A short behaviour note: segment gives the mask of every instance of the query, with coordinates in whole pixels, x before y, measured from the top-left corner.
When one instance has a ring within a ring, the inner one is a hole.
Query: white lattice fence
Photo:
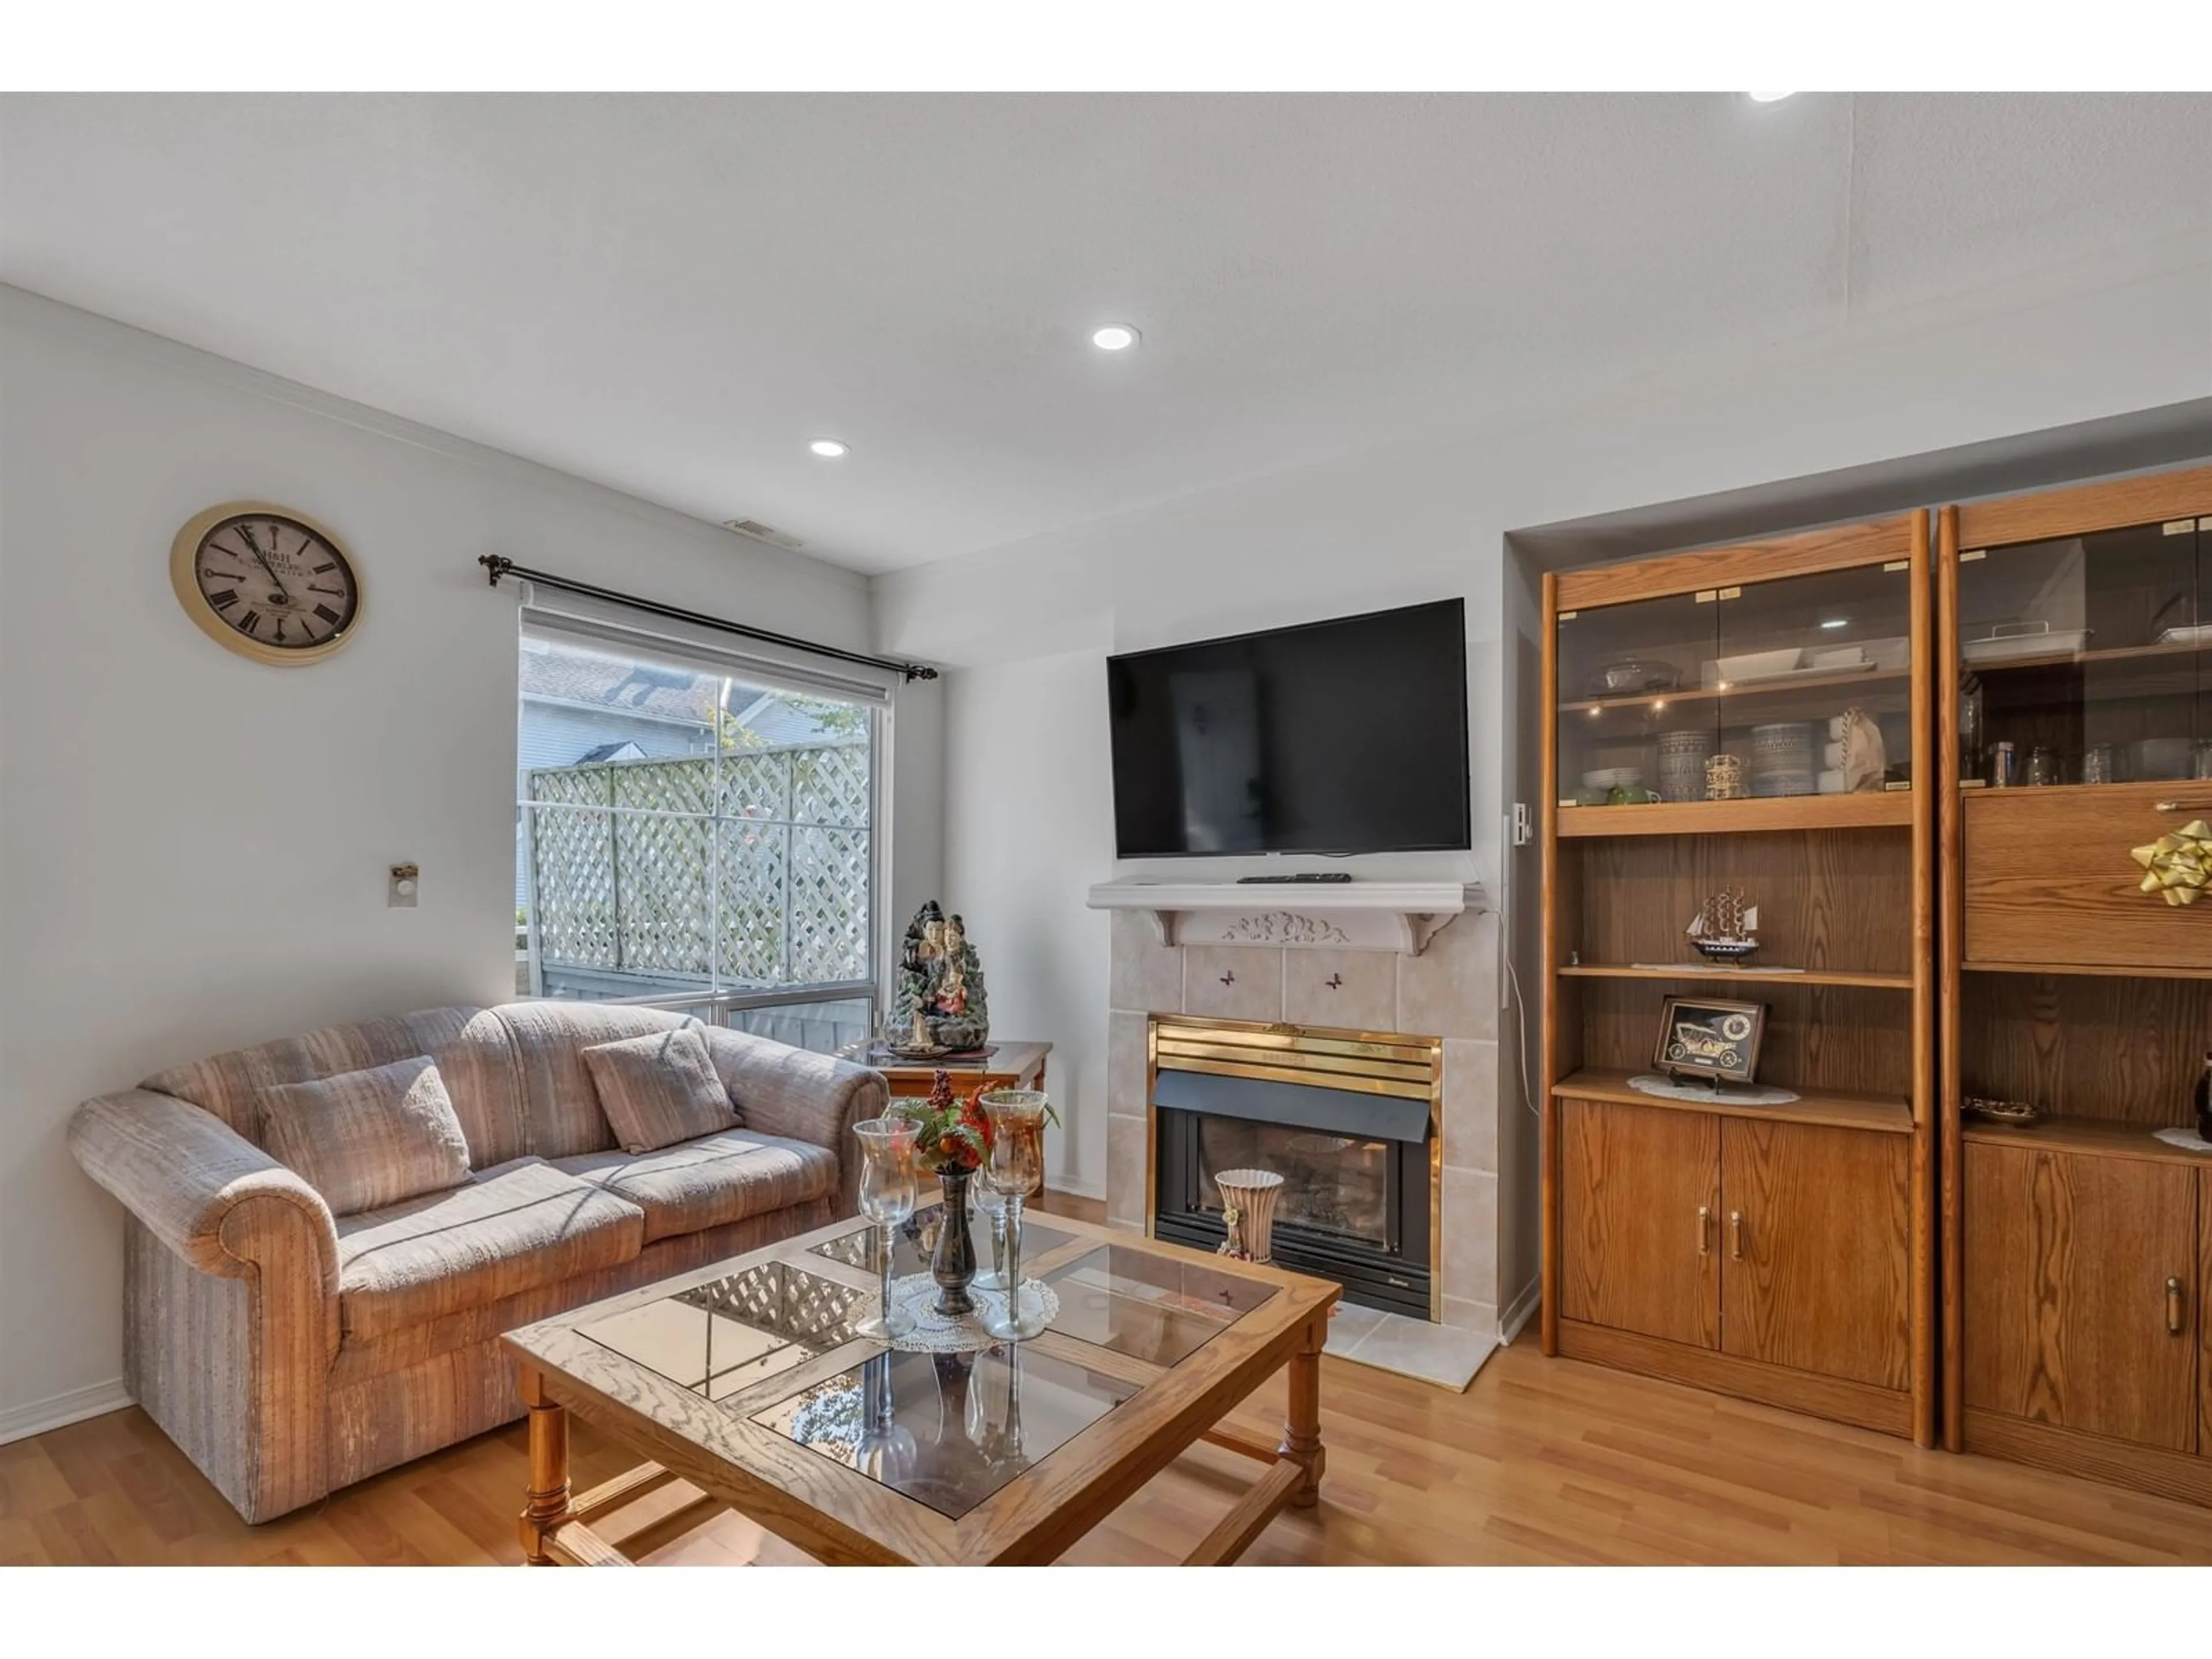
[[[529,773],[535,915],[540,960],[546,966],[664,975],[767,986],[843,982],[868,976],[870,753],[862,744],[543,769]]]

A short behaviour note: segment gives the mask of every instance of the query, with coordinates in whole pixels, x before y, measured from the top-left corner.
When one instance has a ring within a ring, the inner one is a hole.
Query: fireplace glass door
[[[1216,1178],[1224,1170],[1257,1169],[1280,1174],[1285,1179],[1275,1212],[1276,1226],[1304,1229],[1346,1244],[1386,1253],[1395,1250],[1390,1200],[1393,1146],[1389,1141],[1293,1129],[1284,1126],[1208,1115],[1199,1120],[1199,1203],[1217,1217],[1223,1207]]]
[[[1319,1128],[1221,1114],[1158,1106],[1153,1231],[1159,1238],[1211,1249],[1226,1236],[1218,1176],[1227,1170],[1256,1168],[1284,1177],[1273,1219],[1273,1255],[1275,1264],[1335,1279],[1352,1302],[1426,1319],[1431,1317],[1432,1255],[1429,1142],[1344,1132],[1350,1125]]]

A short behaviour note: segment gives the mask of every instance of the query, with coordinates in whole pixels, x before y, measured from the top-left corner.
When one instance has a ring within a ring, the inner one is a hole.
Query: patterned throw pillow
[[[464,1184],[470,1176],[469,1151],[463,1129],[434,1060],[420,1056],[311,1082],[274,1086],[264,1091],[260,1100],[264,1150],[294,1170],[322,1195],[335,1216],[349,1215]]]
[[[702,1039],[696,1029],[684,1027],[587,1047],[581,1051],[604,1114],[621,1147],[629,1154],[641,1153],[738,1127],[738,1120]]]

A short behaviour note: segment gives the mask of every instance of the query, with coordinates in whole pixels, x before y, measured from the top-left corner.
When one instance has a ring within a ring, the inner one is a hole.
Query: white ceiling
[[[991,546],[1366,444],[1534,416],[1661,363],[1845,325],[1900,307],[2212,230],[2212,96],[1817,95],[1768,106],[1711,95],[9,96],[0,100],[0,279],[714,520],[751,516],[799,536],[825,559],[876,572]],[[1109,319],[1139,324],[1144,345],[1116,358],[1087,346],[1089,328]],[[836,464],[805,453],[820,434],[854,446]]]

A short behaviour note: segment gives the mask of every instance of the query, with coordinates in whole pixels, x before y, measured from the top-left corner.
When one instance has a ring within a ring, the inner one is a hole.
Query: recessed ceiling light
[[[823,459],[836,459],[844,457],[848,452],[848,446],[842,441],[829,438],[818,438],[811,441],[808,446],[811,453]]]
[[[1849,625],[1848,618],[1831,618],[1821,621],[1819,625],[1821,629],[1829,630],[1840,629]]]
[[[1763,104],[1778,102],[1796,94],[1791,91],[1753,91],[1745,94],[1753,101]]]
[[[1110,324],[1097,329],[1091,337],[1092,344],[1099,349],[1109,351],[1121,351],[1131,348],[1139,343],[1139,333],[1133,326],[1123,324]]]

